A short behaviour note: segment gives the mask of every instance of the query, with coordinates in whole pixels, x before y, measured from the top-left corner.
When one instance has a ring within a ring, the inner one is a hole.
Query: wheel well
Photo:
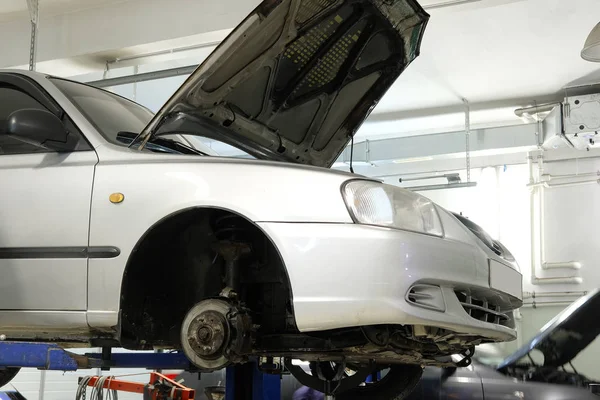
[[[254,324],[259,325],[259,331],[266,333],[282,333],[296,330],[293,316],[291,287],[284,263],[274,244],[260,228],[247,219],[235,213],[219,209],[193,208],[169,216],[152,227],[138,243],[130,256],[124,273],[121,290],[120,333],[121,345],[128,348],[150,348],[157,345],[178,347],[181,322],[189,309],[202,299],[218,296],[224,286],[225,268],[223,259],[215,249],[220,241],[230,240],[233,235],[250,246],[251,252],[240,263],[241,286],[239,295],[241,300],[251,311]]]

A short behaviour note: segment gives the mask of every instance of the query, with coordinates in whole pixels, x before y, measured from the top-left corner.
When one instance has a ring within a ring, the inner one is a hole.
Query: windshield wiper
[[[175,140],[166,138],[154,137],[148,142],[161,148],[162,149],[156,149],[160,151],[171,150],[183,154],[190,154],[207,156],[207,154],[187,145]],[[125,144],[131,145],[137,137],[138,133],[122,131],[117,134],[116,139],[121,142]],[[155,146],[146,146],[150,149]]]

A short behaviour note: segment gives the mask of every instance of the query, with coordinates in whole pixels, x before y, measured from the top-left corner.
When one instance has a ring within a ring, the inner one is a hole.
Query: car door
[[[98,160],[95,152],[62,109],[33,79],[20,75],[7,73],[0,76],[0,326],[4,328],[25,323],[31,327],[45,323],[41,315],[52,318],[50,311],[85,311],[87,304],[87,270],[89,218],[94,167]],[[71,150],[53,151],[14,138],[6,134],[7,119],[14,111],[31,108],[47,110],[60,117],[74,144]],[[51,319],[45,321],[52,325]]]

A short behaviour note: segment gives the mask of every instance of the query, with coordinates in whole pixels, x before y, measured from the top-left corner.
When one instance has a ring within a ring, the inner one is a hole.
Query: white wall
[[[528,278],[528,273],[530,266],[529,217],[529,192],[526,186],[528,182],[528,168],[525,164],[494,167],[479,168],[471,170],[471,181],[477,182],[477,186],[468,188],[433,190],[419,192],[449,210],[462,213],[482,227],[493,237],[507,246],[516,258],[523,274]],[[445,173],[458,172],[463,182],[468,181],[465,170],[445,171]],[[396,178],[387,178],[384,182],[399,185]],[[426,180],[414,183],[430,184]]]

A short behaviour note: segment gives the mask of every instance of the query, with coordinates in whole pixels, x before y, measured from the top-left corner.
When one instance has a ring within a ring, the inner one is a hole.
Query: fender
[[[117,325],[123,274],[132,252],[151,228],[164,219],[193,208],[205,208],[226,210],[243,217],[254,224],[261,222],[304,222],[353,223],[339,189],[352,175],[319,168],[263,161],[139,152],[119,146],[106,145],[96,149],[100,161],[96,166],[93,186],[89,241],[89,246],[114,246],[121,250],[120,256],[109,259],[90,259],[88,263],[88,323],[91,327],[104,329]],[[109,201],[110,194],[121,193],[125,199],[120,203],[114,204]]]

